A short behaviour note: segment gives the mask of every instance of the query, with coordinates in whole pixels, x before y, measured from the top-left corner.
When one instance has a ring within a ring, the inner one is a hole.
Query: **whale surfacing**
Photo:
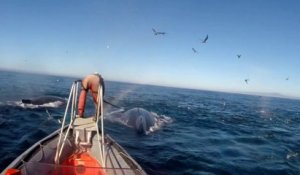
[[[125,112],[124,115],[128,118],[127,125],[131,126],[131,127],[135,128],[136,132],[139,133],[144,134],[151,129],[149,128],[155,125],[155,116],[146,110],[142,108],[134,108]]]
[[[123,113],[116,113],[111,115],[108,119],[115,122],[118,122],[134,129],[139,134],[146,134],[150,132],[152,126],[153,127],[155,124],[157,119],[156,119],[155,115],[148,111],[142,108],[133,108]]]
[[[23,99],[21,100],[23,104],[39,105],[43,105],[56,102],[60,102],[61,104],[65,104],[66,102],[66,100],[60,97],[52,96],[43,96],[39,97],[30,99]]]

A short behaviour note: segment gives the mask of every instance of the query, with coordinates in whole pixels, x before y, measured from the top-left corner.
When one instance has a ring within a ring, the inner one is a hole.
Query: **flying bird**
[[[198,51],[196,49],[192,48],[192,49],[194,53],[198,53]]]
[[[249,79],[245,79],[245,82],[248,84]]]
[[[205,38],[202,42],[202,43],[206,43],[208,39],[208,35],[207,34]]]
[[[241,54],[239,54],[237,56],[239,60],[241,58]]]
[[[165,35],[166,33],[167,32],[162,32],[156,31],[153,27],[152,30],[155,36],[156,35]]]
[[[289,77],[287,77],[286,80],[289,80]]]

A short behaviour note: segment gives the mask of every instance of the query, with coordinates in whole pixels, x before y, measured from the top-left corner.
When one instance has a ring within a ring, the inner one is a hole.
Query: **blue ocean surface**
[[[112,103],[122,107],[126,110],[138,107],[146,110],[156,115],[161,119],[156,128],[146,135],[137,134],[134,129],[116,122],[105,120],[105,132],[112,136],[145,170],[150,175],[179,175],[183,174],[200,175],[251,175],[255,174],[264,175],[296,175],[300,173],[300,101],[298,100],[236,94],[206,91],[174,88],[106,81],[106,91],[105,98]],[[61,127],[57,120],[62,117],[65,108],[55,103],[51,103],[41,106],[25,106],[21,103],[21,99],[28,98],[34,98],[42,96],[55,96],[67,99],[72,83],[77,78],[0,71],[0,172],[12,161],[23,152],[36,142]],[[91,102],[87,107],[86,113],[93,113],[94,107]],[[114,110],[111,106],[105,105],[108,111]]]

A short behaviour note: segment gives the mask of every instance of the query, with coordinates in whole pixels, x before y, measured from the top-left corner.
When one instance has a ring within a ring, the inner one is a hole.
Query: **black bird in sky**
[[[207,34],[205,38],[202,42],[202,43],[206,43],[208,39],[208,35]]]
[[[237,56],[239,60],[241,58],[241,54],[239,54]]]
[[[289,80],[289,77],[287,77],[286,80]]]
[[[245,82],[248,84],[249,79],[245,79]]]
[[[194,53],[198,53],[198,51],[196,49],[192,48],[192,49]]]
[[[156,35],[165,35],[166,33],[167,32],[162,32],[156,31],[153,27],[152,30],[155,36]]]

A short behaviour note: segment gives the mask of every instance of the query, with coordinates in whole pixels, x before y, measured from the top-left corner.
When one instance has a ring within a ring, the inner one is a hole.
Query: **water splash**
[[[29,104],[25,104],[20,101],[8,101],[7,100],[6,105],[12,106],[19,107],[26,109],[30,109],[45,108],[58,108],[64,106],[65,103],[61,102],[63,101],[56,101],[47,103],[40,105]]]
[[[154,126],[150,127],[149,129],[149,133],[154,132],[160,129],[164,126],[173,122],[173,119],[171,117],[164,115],[159,115],[153,112],[151,112],[155,117],[155,122]]]
[[[286,155],[286,159],[290,160],[290,159],[298,157],[299,154],[296,152],[290,152]]]

